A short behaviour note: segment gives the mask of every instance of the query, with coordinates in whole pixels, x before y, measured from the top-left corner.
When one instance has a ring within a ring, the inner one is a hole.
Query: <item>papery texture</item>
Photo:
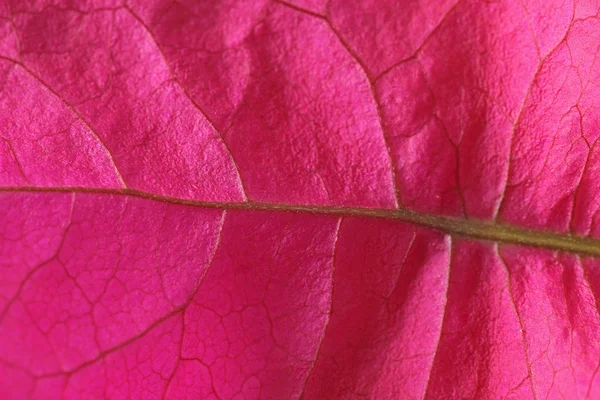
[[[501,1],[183,0],[0,0],[0,397],[8,399],[108,398],[113,399],[424,399],[591,399],[600,397],[599,259],[582,254],[509,244],[503,240],[483,241],[405,222],[392,211],[399,208],[436,216],[527,233],[534,245],[536,232],[551,231],[564,235],[564,241],[598,237],[598,123],[600,26],[598,1]]]

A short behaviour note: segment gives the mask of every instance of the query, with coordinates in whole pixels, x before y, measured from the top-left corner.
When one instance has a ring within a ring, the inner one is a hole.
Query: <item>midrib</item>
[[[233,210],[273,211],[307,213],[336,216],[366,217],[402,221],[439,230],[454,235],[483,240],[532,246],[575,253],[585,255],[600,257],[600,239],[596,239],[560,233],[529,229],[507,224],[432,215],[413,211],[405,208],[397,209],[376,209],[349,207],[295,205],[291,204],[256,202],[218,202],[190,200],[158,195],[130,189],[112,189],[73,187],[1,187],[0,192],[78,193],[126,196],[140,198],[160,202],[205,208]]]

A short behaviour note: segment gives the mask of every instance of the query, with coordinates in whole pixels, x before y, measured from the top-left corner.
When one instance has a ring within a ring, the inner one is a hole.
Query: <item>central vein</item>
[[[217,202],[189,200],[157,195],[130,189],[108,189],[73,187],[48,188],[38,187],[0,187],[0,192],[34,192],[57,193],[81,193],[126,196],[141,198],[153,201],[207,208],[234,210],[294,212],[328,215],[377,218],[407,222],[436,229],[450,234],[491,241],[527,245],[593,256],[600,257],[600,239],[589,238],[560,233],[529,229],[505,224],[494,223],[477,220],[463,219],[426,214],[403,208],[399,209],[375,209],[348,207],[299,205],[274,203],[254,202]]]

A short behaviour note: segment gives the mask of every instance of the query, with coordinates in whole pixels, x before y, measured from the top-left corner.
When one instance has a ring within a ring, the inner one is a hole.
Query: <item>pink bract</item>
[[[537,399],[600,399],[600,259],[570,248],[571,241],[600,238],[600,2],[596,0],[400,0],[0,0],[0,398],[5,399]],[[460,226],[478,226],[501,233],[487,242],[437,225],[439,215]],[[535,238],[554,231],[564,245],[556,246]],[[416,212],[429,228],[405,216]],[[518,239],[503,239],[514,228]]]

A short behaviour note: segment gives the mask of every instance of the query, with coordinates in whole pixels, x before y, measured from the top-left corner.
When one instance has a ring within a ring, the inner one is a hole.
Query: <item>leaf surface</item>
[[[527,399],[600,398],[600,316],[597,303],[600,286],[598,105],[599,93],[600,5],[597,1],[518,1],[438,0],[434,1],[250,0],[133,0],[29,1],[5,0],[0,3],[0,396],[9,399],[99,398],[240,399]]]

